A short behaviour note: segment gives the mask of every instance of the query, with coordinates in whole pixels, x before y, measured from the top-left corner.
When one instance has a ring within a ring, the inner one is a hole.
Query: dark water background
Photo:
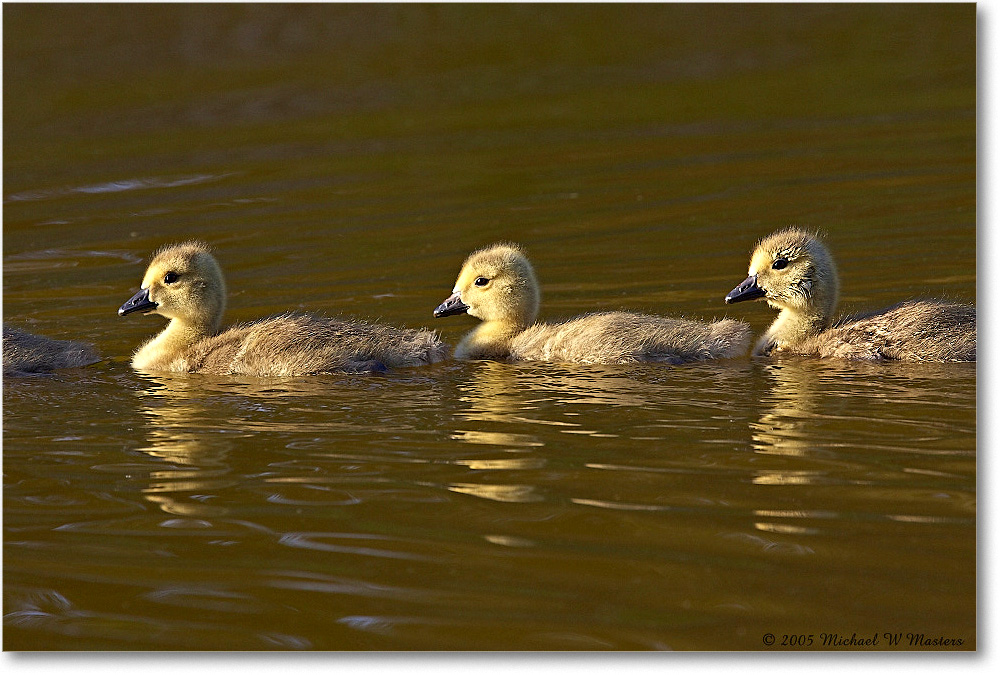
[[[763,636],[823,635],[918,633],[976,648],[976,366],[744,359],[671,368],[458,362],[370,377],[332,376],[263,381],[132,372],[128,356],[162,321],[114,313],[137,287],[152,249],[194,236],[214,245],[230,285],[231,322],[296,309],[438,328],[451,344],[474,324],[470,318],[431,319],[469,250],[503,238],[529,250],[543,285],[543,319],[607,308],[747,320],[760,332],[773,316],[763,304],[724,306],[721,299],[744,275],[755,239],[790,223],[823,230],[840,264],[844,311],[924,295],[976,300],[976,11],[974,5],[417,5],[4,5],[3,320],[47,336],[90,340],[108,359],[95,367],[3,382],[3,606],[4,649],[635,649],[764,650]]]

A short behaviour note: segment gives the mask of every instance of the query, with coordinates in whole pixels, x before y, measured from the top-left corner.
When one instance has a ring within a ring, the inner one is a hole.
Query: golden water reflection
[[[819,374],[815,360],[805,361],[789,359],[765,364],[764,369],[771,387],[761,399],[764,408],[757,422],[750,423],[754,453],[796,459],[790,468],[771,468],[755,470],[752,479],[754,486],[802,486],[826,483],[828,471],[799,467],[798,464],[812,464],[816,458],[818,437],[815,418],[818,412]],[[812,516],[801,511],[756,509],[754,515],[770,519],[753,521],[754,529],[771,534],[793,536],[819,534],[822,530],[799,523]],[[782,522],[769,520],[778,517]]]
[[[461,412],[461,417],[472,421],[495,422],[509,422],[512,418],[533,407],[526,388],[514,369],[508,364],[491,361],[478,362],[472,374],[460,384],[460,401],[469,405],[469,410]],[[483,432],[456,431],[459,440],[470,442],[490,438]]]
[[[594,433],[580,429],[580,422],[532,417],[532,412],[544,407],[575,405],[646,407],[671,393],[663,385],[642,379],[619,367],[585,366],[573,364],[550,364],[546,363],[516,364],[488,361],[477,362],[469,378],[460,385],[462,401],[470,406],[460,417],[473,421],[541,424],[567,427],[565,433]],[[647,376],[652,372],[667,376],[674,372],[665,366],[639,366],[636,372]],[[571,417],[578,413],[563,412]],[[471,443],[475,437],[469,436]]]
[[[214,414],[205,401],[205,389],[186,375],[162,375],[148,378],[148,387],[135,392],[142,402],[141,411],[146,419],[148,445],[138,450],[168,464],[165,468],[149,472],[148,486],[140,490],[145,499],[167,513],[192,518],[208,518],[226,516],[228,509],[213,504],[197,495],[209,495],[236,484],[225,456],[229,453],[229,443],[207,442],[206,427]]]
[[[528,434],[470,430],[457,430],[451,435],[451,439],[466,443],[481,445],[490,445],[524,447],[540,447],[545,444],[537,436]]]
[[[817,369],[809,364],[788,360],[764,365],[764,370],[770,382],[770,389],[760,398],[765,407],[758,421],[750,423],[754,451],[760,454],[795,456],[807,456],[815,446],[814,436],[811,432],[812,418],[817,408],[816,397],[818,392]],[[781,484],[783,475],[766,472],[759,476],[761,484]],[[788,482],[802,483],[804,476],[787,475]]]
[[[505,502],[518,502],[523,503],[544,501],[544,497],[540,494],[535,486],[529,485],[496,485],[465,483],[455,483],[447,488],[452,491],[494,501]]]

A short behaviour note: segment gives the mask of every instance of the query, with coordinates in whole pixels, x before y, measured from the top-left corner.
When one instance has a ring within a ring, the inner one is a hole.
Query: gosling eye
[[[788,264],[788,260],[784,258],[780,258],[775,260],[772,265],[772,269],[776,270],[780,270],[785,268]]]
[[[481,276],[475,279],[474,284],[479,287],[483,287],[487,285],[491,281],[487,278]]]
[[[180,275],[172,271],[168,271],[163,278],[163,282],[166,284],[172,284],[176,282],[180,277]]]

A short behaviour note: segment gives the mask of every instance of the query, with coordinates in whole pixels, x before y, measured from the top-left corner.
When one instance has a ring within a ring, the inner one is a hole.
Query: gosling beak
[[[124,316],[131,313],[138,312],[149,312],[157,308],[158,304],[149,299],[149,289],[142,289],[118,309],[119,316]]]
[[[765,291],[758,286],[757,281],[757,274],[749,276],[735,288],[725,296],[725,303],[730,304],[743,301],[754,300],[761,298],[765,296]]]
[[[460,292],[455,292],[434,310],[433,315],[435,318],[439,318],[459,314],[466,313],[469,307],[462,302]]]

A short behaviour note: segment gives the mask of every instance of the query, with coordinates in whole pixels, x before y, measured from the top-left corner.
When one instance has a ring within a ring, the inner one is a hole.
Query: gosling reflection
[[[503,425],[503,429],[458,429],[452,435],[453,439],[472,444],[530,448],[544,445],[537,434],[527,433],[536,425],[562,427],[564,432],[616,438],[617,434],[602,434],[595,430],[586,430],[564,406],[568,404],[595,404],[645,407],[657,400],[653,388],[622,374],[620,369],[607,370],[599,366],[554,365],[547,367],[535,365],[528,367],[496,361],[480,361],[466,382],[459,385],[463,395],[459,398],[470,407],[457,415],[464,420],[487,423],[492,427],[498,424]]]
[[[138,450],[157,460],[158,466],[143,494],[167,512],[202,518],[228,513],[219,495],[231,493],[234,486],[245,492],[248,472],[256,478],[267,502],[286,504],[298,503],[345,504],[356,501],[352,495],[335,487],[337,479],[321,470],[322,461],[368,462],[373,457],[367,450],[373,438],[408,439],[419,433],[429,416],[445,408],[432,380],[408,376],[317,375],[309,377],[260,379],[180,373],[137,374],[144,386],[136,391],[149,445]],[[406,442],[398,444],[403,450],[392,453],[393,461],[428,463],[418,439],[410,453]],[[259,438],[256,454],[231,453],[232,448],[245,448],[249,437]],[[281,461],[273,462],[271,451],[281,452]],[[358,443],[330,441],[336,439],[358,439]]]
[[[141,491],[145,499],[167,513],[188,518],[203,519],[227,515],[228,509],[211,503],[211,494],[235,483],[226,457],[232,442],[219,434],[207,404],[204,383],[193,384],[187,375],[165,374],[161,376],[145,376],[148,387],[137,392],[142,401],[142,413],[146,417],[149,445],[138,450],[164,462],[163,468],[149,473],[149,485]]]
[[[803,457],[815,454],[817,448],[815,431],[819,389],[819,373],[815,362],[806,363],[794,358],[777,360],[762,367],[771,383],[769,393],[761,399],[768,407],[760,416],[759,421],[750,423],[753,449],[760,454]],[[757,484],[769,484],[786,485],[811,483],[817,472],[802,470],[780,470],[768,469],[757,471],[753,481]]]
[[[515,421],[522,412],[530,407],[530,398],[524,381],[518,377],[518,371],[508,364],[494,361],[482,361],[477,363],[469,378],[459,386],[462,393],[459,400],[470,405],[469,410],[460,414],[464,419],[491,422],[506,422]]]
[[[546,459],[531,454],[533,448],[545,446],[540,437],[525,430],[525,423],[532,421],[527,417],[537,404],[530,390],[516,368],[506,363],[490,361],[472,363],[470,378],[458,385],[460,392],[459,400],[468,405],[468,409],[457,414],[460,420],[489,425],[488,429],[459,428],[452,432],[451,439],[470,446],[468,455],[454,459],[452,463],[467,469],[470,477],[489,476],[488,482],[451,482],[441,486],[449,491],[491,501],[513,503],[531,503],[545,500],[537,488],[526,481],[530,471],[542,469],[546,466]]]
[[[460,385],[463,394],[460,400],[470,405],[469,409],[461,414],[464,419],[480,421],[497,422],[565,424],[565,422],[533,419],[529,417],[544,404],[591,404],[634,407],[647,407],[663,399],[666,388],[631,377],[619,367],[611,369],[598,366],[563,364],[549,366],[534,364],[529,367],[494,361],[481,361],[465,383]]]
[[[763,366],[770,383],[770,392],[761,399],[767,406],[758,421],[749,424],[755,454],[801,458],[785,468],[778,459],[768,463],[771,468],[758,468],[752,472],[753,484],[763,486],[819,485],[827,480],[828,470],[815,468],[819,448],[817,432],[822,365],[814,360],[806,361],[797,357],[779,358]],[[806,524],[812,518],[830,516],[819,512],[781,508],[774,502],[771,491],[760,502],[771,507],[755,509],[753,513],[759,519],[753,523],[754,529],[767,535],[745,533],[741,535],[746,543],[760,547],[769,554],[812,554],[810,547],[773,538],[769,535],[792,537],[816,534],[820,530]]]
[[[730,364],[695,367],[680,376],[673,372],[669,378],[659,377],[657,369],[643,364],[630,368],[572,364],[516,364],[493,361],[468,362],[468,377],[458,384],[460,399],[467,409],[454,414],[459,421],[450,439],[467,445],[451,463],[470,469],[463,477],[443,486],[450,491],[499,502],[545,502],[543,487],[551,483],[550,452],[537,450],[554,438],[553,433],[593,439],[602,448],[630,448],[640,432],[626,421],[630,416],[617,414],[614,408],[631,407],[649,410],[663,405],[668,411],[679,396],[689,402],[692,380],[707,388],[733,390],[733,382],[744,380],[746,373]],[[672,420],[660,423],[663,434],[671,434]],[[605,468],[598,464],[586,464],[586,469]],[[599,505],[597,501],[577,502]],[[699,421],[699,432],[705,425]]]

